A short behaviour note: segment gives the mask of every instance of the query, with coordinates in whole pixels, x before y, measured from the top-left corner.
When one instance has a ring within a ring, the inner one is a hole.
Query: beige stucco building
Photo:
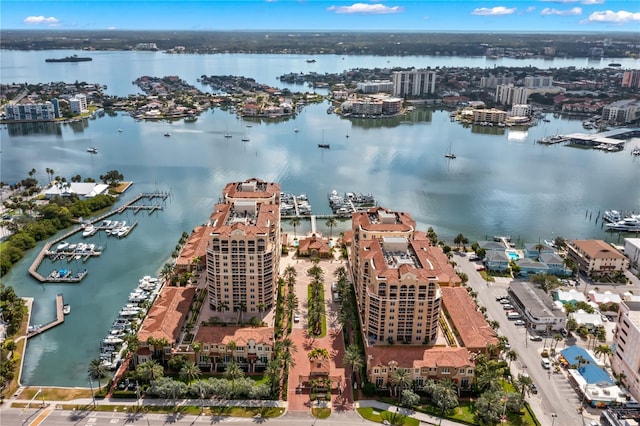
[[[378,207],[352,215],[352,236],[351,257],[352,273],[364,337],[368,345],[402,342],[409,344],[433,343],[437,339],[441,296],[440,285],[460,285],[460,280],[440,248],[432,246],[424,233],[415,230],[415,222],[408,213],[394,212]]]
[[[622,301],[619,311],[616,326],[616,331],[613,345],[614,351],[611,364],[612,368],[615,373],[623,373],[625,377],[623,381],[628,390],[636,401],[640,401],[640,302]]]
[[[275,295],[281,247],[279,206],[280,202],[280,185],[253,178],[242,182],[228,183],[223,191],[221,203],[216,205],[210,219],[211,232],[206,252],[206,267],[210,307],[227,310],[243,310],[254,316],[271,309],[275,304]]]
[[[613,275],[619,272],[622,272],[628,268],[630,261],[610,244],[601,240],[573,240],[567,246],[567,256],[576,263],[580,271],[590,275]]]

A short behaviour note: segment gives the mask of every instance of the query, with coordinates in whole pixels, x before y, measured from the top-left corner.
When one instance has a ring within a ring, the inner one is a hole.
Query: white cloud
[[[592,5],[601,4],[605,3],[605,0],[582,0],[582,2],[580,3],[587,5]]]
[[[550,8],[545,8],[541,11],[540,15],[553,15],[566,16],[581,15],[583,10],[579,7],[575,7],[567,10],[561,10]]]
[[[36,16],[29,16],[24,19],[23,23],[30,25],[36,25],[43,24],[51,26],[55,26],[59,23],[58,19],[54,17]]]
[[[331,6],[327,8],[328,11],[332,11],[338,14],[390,14],[403,12],[404,8],[400,6],[395,6],[391,7],[380,4],[375,4],[355,3],[349,6]]]
[[[536,10],[536,7],[535,6],[531,6],[527,8],[526,11],[526,12],[530,13]]]
[[[507,15],[515,13],[516,8],[507,8],[503,6],[498,6],[491,8],[477,8],[473,10],[472,14],[477,15],[484,16]]]
[[[594,22],[599,23],[624,23],[636,21],[640,21],[640,12],[636,12],[620,11],[615,12],[611,10],[607,10],[605,11],[595,12],[589,15],[588,19],[582,22],[590,23]]]
[[[579,1],[580,0],[539,0],[542,2],[558,3],[562,4],[575,3]]]

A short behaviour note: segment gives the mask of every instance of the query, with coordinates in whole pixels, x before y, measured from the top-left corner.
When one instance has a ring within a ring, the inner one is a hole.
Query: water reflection
[[[51,122],[29,122],[27,123],[13,123],[7,124],[8,135],[13,137],[35,135],[53,135],[60,136],[63,134],[59,124]]]

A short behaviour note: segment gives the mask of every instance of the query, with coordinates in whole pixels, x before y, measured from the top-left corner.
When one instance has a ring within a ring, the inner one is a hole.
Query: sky
[[[640,0],[359,0],[348,1],[304,0],[54,0],[48,1],[32,0],[0,0],[0,29],[116,30],[314,30],[393,31],[462,31],[499,32],[503,31],[530,32],[606,32],[615,31],[640,32]]]

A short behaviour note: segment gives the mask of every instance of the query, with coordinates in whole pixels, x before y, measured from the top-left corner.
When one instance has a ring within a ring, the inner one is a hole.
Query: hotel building
[[[415,222],[408,213],[394,212],[378,207],[364,212],[354,213],[352,217],[352,232],[351,261],[355,290],[364,338],[369,345],[402,342],[412,344],[434,343],[437,337],[441,295],[440,285],[459,286],[460,280],[440,248],[431,246],[429,240],[424,233],[415,230]]]
[[[222,306],[235,311],[242,310],[248,312],[254,316],[258,313],[270,310],[274,305],[281,246],[279,204],[280,206],[280,185],[253,178],[242,182],[228,183],[224,189],[221,203],[216,205],[210,219],[211,231],[206,251],[206,268],[210,306],[217,309]]]
[[[625,377],[624,384],[636,401],[640,401],[640,302],[622,301],[619,311],[616,326],[616,331],[612,347],[614,350],[611,363],[612,369],[616,374],[623,373]]]

